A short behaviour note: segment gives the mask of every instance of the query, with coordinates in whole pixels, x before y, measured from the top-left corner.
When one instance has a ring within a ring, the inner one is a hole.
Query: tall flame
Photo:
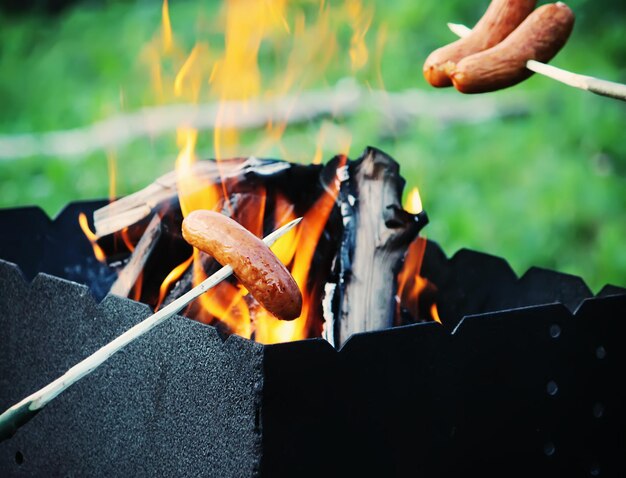
[[[176,161],[177,187],[181,209],[184,218],[191,212],[198,209],[208,209],[213,210],[217,208],[221,195],[219,188],[209,181],[200,179],[194,171],[194,165],[196,161],[195,150],[197,139],[197,131],[193,129],[182,128],[177,131],[178,143],[181,149]]]
[[[266,216],[267,191],[260,187],[255,190],[248,205],[245,199],[231,205],[232,191],[224,177],[222,159],[241,155],[240,132],[232,126],[253,113],[252,101],[291,97],[292,101],[279,117],[272,113],[268,116],[264,137],[253,152],[257,155],[278,149],[284,159],[292,159],[289,149],[282,139],[289,122],[289,116],[297,107],[298,93],[318,80],[325,83],[327,71],[340,61],[349,64],[353,72],[362,69],[370,59],[366,37],[372,23],[373,10],[357,0],[332,5],[324,0],[319,0],[316,8],[283,0],[225,0],[222,14],[217,21],[224,29],[223,49],[217,41],[210,44],[199,42],[186,53],[177,40],[172,29],[168,0],[163,0],[161,30],[141,54],[149,65],[153,89],[160,102],[218,100],[215,126],[211,134],[213,151],[221,177],[218,181],[204,179],[197,173],[196,158],[198,130],[181,124],[177,132],[176,184],[183,217],[198,208],[226,212],[259,237],[271,225],[277,227],[296,217],[294,207],[285,197],[272,191],[272,216]],[[315,311],[313,282],[310,277],[315,252],[337,197],[340,183],[336,179],[305,214],[301,225],[275,243],[272,249],[281,261],[287,265],[303,295],[302,316],[291,322],[280,321],[259,306],[241,285],[226,280],[199,298],[193,306],[199,310],[198,319],[210,323],[220,322],[232,332],[266,343],[272,343],[307,338],[310,332]],[[157,308],[161,306],[173,284],[184,274],[191,274],[194,287],[204,280],[216,263],[195,248],[193,254],[167,274],[160,287]],[[338,167],[344,167],[351,143],[351,135],[332,121],[321,122],[312,163],[320,164],[326,147],[343,155]],[[83,215],[79,221],[99,260],[106,259]],[[271,60],[276,74],[271,78],[264,77],[258,56]],[[110,196],[115,196],[115,158],[109,154]],[[135,248],[127,228],[119,233],[120,243],[132,252]],[[143,273],[137,281],[131,294],[136,300],[142,296]],[[339,32],[346,24],[350,30],[349,45],[343,45]]]
[[[262,343],[276,343],[303,339],[307,338],[310,326],[312,301],[312,295],[307,287],[307,283],[315,251],[320,238],[337,198],[339,190],[339,181],[336,177],[322,195],[304,216],[296,236],[277,242],[274,249],[284,263],[293,263],[290,270],[303,296],[303,304],[301,316],[292,322],[280,321],[268,313],[258,314],[256,320],[256,340]],[[344,167],[347,161],[346,157],[342,156],[338,166],[338,170]]]
[[[398,275],[398,288],[397,293],[398,305],[408,311],[414,320],[426,318],[420,316],[420,301],[428,287],[433,288],[434,286],[425,278],[420,275],[423,260],[427,243],[425,238],[418,237],[410,244],[406,254],[404,264]],[[404,207],[409,213],[416,214],[423,210],[422,203],[419,192],[417,188],[413,188],[409,194],[405,203]],[[441,323],[436,304],[433,302],[427,310],[429,318],[437,322]]]
[[[371,9],[365,9],[359,0],[348,0],[346,3],[349,17],[350,17],[353,34],[351,38],[350,57],[353,70],[358,70],[364,67],[368,60],[369,54],[365,41],[365,37],[371,24],[373,16]]]
[[[169,13],[168,0],[163,0],[162,11],[162,30],[163,46],[163,50],[167,53],[172,49],[173,43],[173,37],[170,19]]]

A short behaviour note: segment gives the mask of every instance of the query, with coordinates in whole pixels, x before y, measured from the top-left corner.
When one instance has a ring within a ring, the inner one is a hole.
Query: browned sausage
[[[426,79],[433,87],[444,87],[452,85],[449,75],[457,63],[465,57],[490,48],[506,38],[534,9],[537,0],[493,0],[483,16],[468,35],[431,53],[424,63],[423,72]]]
[[[454,86],[463,93],[478,93],[492,91],[512,86],[524,80],[534,73],[525,67],[528,60],[547,62],[552,59],[565,44],[573,28],[574,22],[574,15],[570,8],[562,2],[541,6],[528,16],[517,29],[499,44],[488,50],[466,57],[458,63],[451,76]]]
[[[197,210],[190,213],[182,222],[182,233],[185,240],[195,247],[211,255],[222,265],[229,265],[233,268],[234,274],[260,304],[279,319],[292,320],[300,316],[302,305],[302,296],[295,281],[286,268],[263,241],[255,236],[238,223],[224,215],[209,210]]]

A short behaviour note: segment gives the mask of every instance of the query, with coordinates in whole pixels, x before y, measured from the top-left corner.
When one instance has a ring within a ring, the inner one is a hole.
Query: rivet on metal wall
[[[559,325],[555,324],[554,324],[550,326],[549,332],[551,337],[555,339],[559,337],[561,333],[561,328]]]
[[[552,380],[550,380],[547,384],[546,389],[547,393],[552,396],[555,396],[558,392],[558,386],[556,382]]]
[[[549,441],[544,444],[544,448],[543,449],[546,456],[553,456],[556,450],[555,447],[554,443],[550,441]]]
[[[592,411],[593,415],[595,418],[599,418],[603,417],[605,410],[605,406],[601,402],[598,402],[594,403]]]

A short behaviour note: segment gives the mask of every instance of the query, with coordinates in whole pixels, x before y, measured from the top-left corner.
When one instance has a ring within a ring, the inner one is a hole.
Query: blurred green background
[[[327,118],[289,126],[280,144],[265,154],[310,163],[322,123],[333,125],[352,136],[350,155],[356,158],[367,144],[380,147],[399,161],[408,186],[419,186],[431,223],[424,232],[450,255],[464,246],[507,258],[518,275],[534,265],[582,276],[595,292],[606,283],[626,286],[626,103],[592,95],[535,75],[523,84],[489,95],[498,106],[515,98],[523,103],[526,113],[474,122],[433,120],[430,116],[406,120],[390,128],[381,113],[365,109],[347,117]],[[149,68],[145,61],[145,46],[160,33],[161,4],[153,1],[122,2],[78,1],[53,14],[40,9],[0,10],[0,140],[24,133],[38,133],[75,128],[161,102],[152,92]],[[118,172],[116,194],[123,195],[136,191],[173,168],[178,149],[174,132],[154,138],[142,138],[114,148],[70,157],[39,155],[22,158],[0,158],[0,208],[36,204],[53,216],[69,201],[108,196],[108,163],[115,158]],[[372,24],[365,38],[370,51],[369,63],[354,74],[358,84],[380,88],[382,81],[390,93],[413,89],[440,94],[427,85],[420,70],[429,51],[455,39],[445,25],[450,21],[473,25],[485,9],[489,1],[439,0],[363,0],[364,7],[375,9]],[[626,83],[626,1],[568,0],[578,19],[571,40],[552,63],[566,69]],[[189,52],[197,39],[220,45],[220,2],[173,1],[169,4],[172,26],[182,51]],[[305,85],[307,89],[322,88],[353,74],[348,55],[351,31],[344,26],[338,32],[339,53],[328,70]],[[261,51],[261,66],[264,82],[281,73],[279,54]],[[242,134],[241,154],[249,152],[263,139],[264,128]],[[212,133],[200,132],[198,156],[212,157]],[[474,99],[451,90],[442,93],[460,106]],[[379,71],[376,53],[382,31],[387,32]],[[327,142],[324,147],[325,161],[339,150]],[[315,9],[308,1],[302,8]]]

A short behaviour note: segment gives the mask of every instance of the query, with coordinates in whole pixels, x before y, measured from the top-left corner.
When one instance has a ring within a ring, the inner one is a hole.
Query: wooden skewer
[[[6,410],[0,417],[0,442],[11,437],[18,429],[32,418],[47,404],[72,385],[93,371],[113,355],[127,345],[162,323],[177,313],[189,303],[231,275],[234,270],[229,266],[225,266],[191,290],[157,312],[136,325],[71,368],[63,375],[47,385]],[[297,225],[303,218],[299,218],[292,221],[273,232],[263,239],[264,244],[270,246],[279,238]]]
[[[575,73],[540,62],[533,60],[528,60],[526,67],[532,71],[539,74],[572,87],[578,88],[599,95],[617,99],[622,101],[626,101],[626,85],[589,76]],[[471,29],[464,25],[455,23],[448,23],[448,28],[456,35],[462,38],[470,33]]]

